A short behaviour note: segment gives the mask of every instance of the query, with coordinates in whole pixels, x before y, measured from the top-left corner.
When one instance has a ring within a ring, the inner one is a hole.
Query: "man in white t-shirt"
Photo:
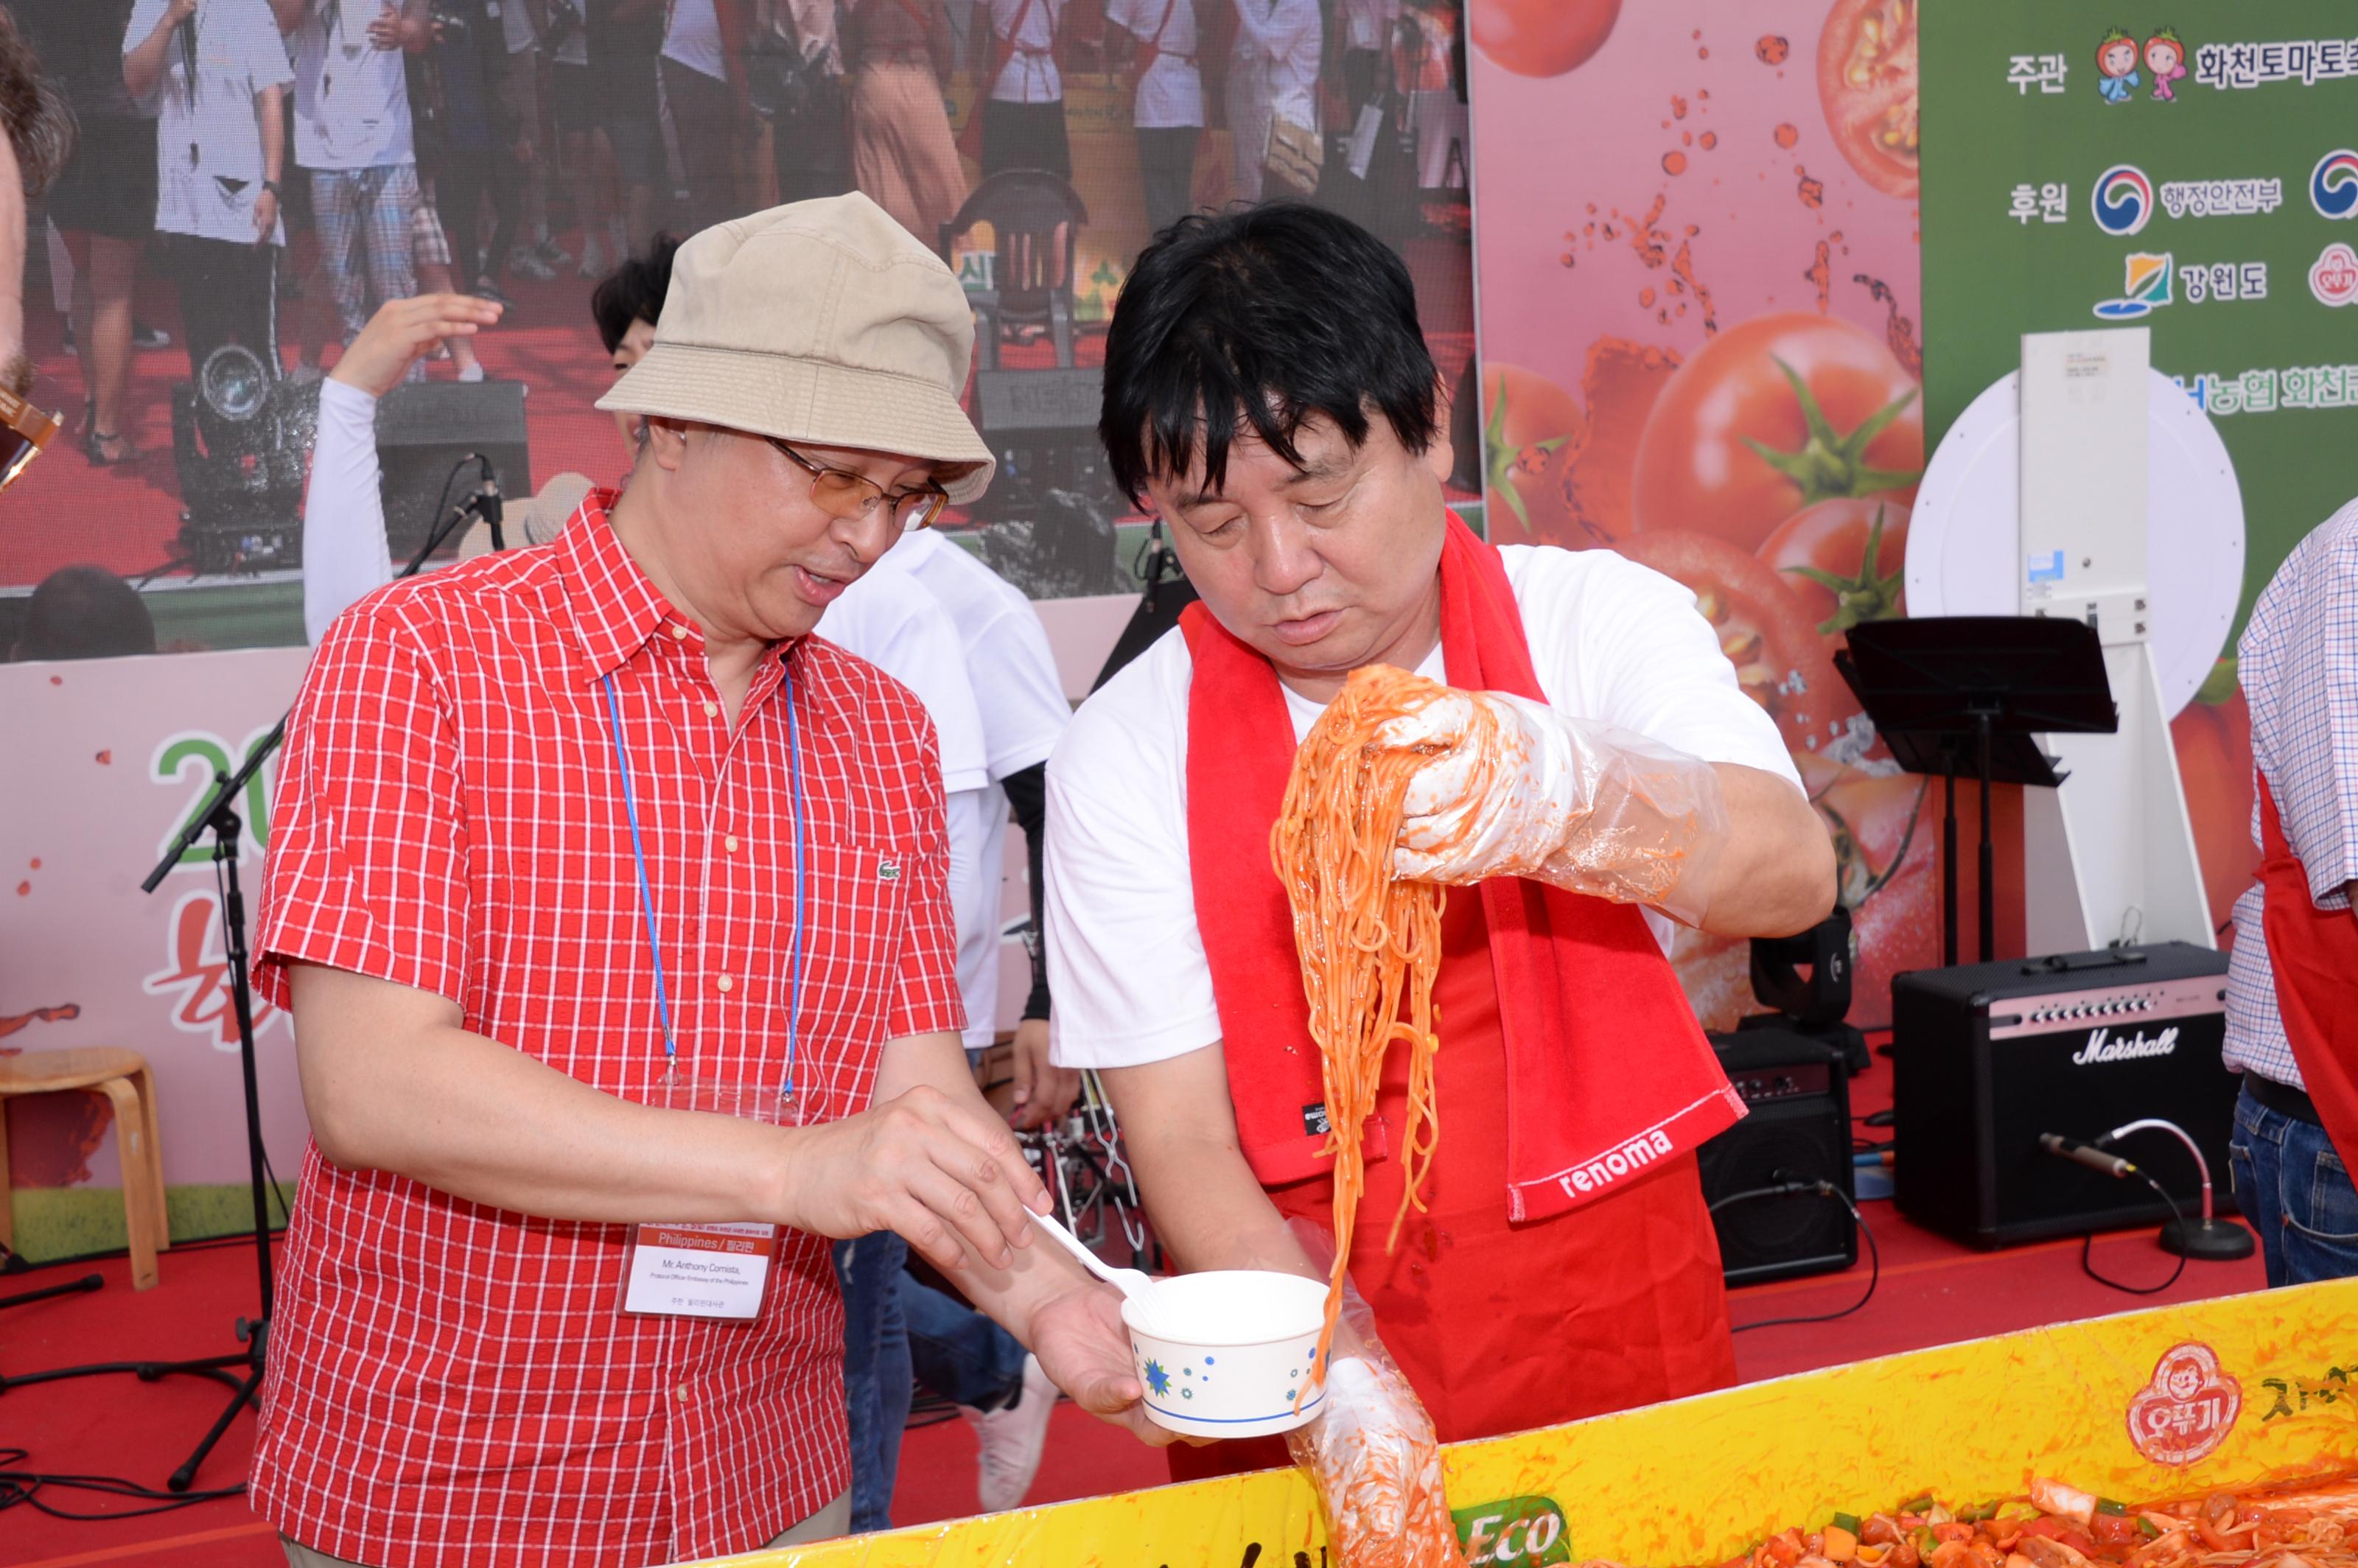
[[[1106,19],[1133,40],[1133,116],[1150,233],[1157,233],[1193,209],[1193,166],[1205,118],[1195,0],[1107,0]]]
[[[1386,664],[1447,685],[1373,742],[1415,754],[1393,874],[1447,884],[1435,998],[1437,1143],[1413,1119],[1404,1042],[1394,1048],[1362,1141],[1368,1163],[1349,1266],[1382,1342],[1448,1442],[1706,1390],[1734,1379],[1719,1259],[1691,1151],[1741,1113],[1662,953],[1663,915],[1738,937],[1807,929],[1834,900],[1833,855],[1768,716],[1747,697],[1686,589],[1610,553],[1489,546],[1444,507],[1437,380],[1401,258],[1347,219],[1303,205],[1246,208],[1184,226],[1141,253],[1109,325],[1100,429],[1116,478],[1163,520],[1202,603],[1083,704],[1050,761],[1046,917],[1058,1062],[1099,1070],[1154,1227],[1184,1271],[1260,1267],[1324,1277],[1287,1220],[1330,1225],[1333,1147],[1291,913],[1269,849],[1297,742],[1355,669]],[[1385,1376],[1347,1349],[1327,1379],[1327,1411],[1390,1426],[1405,1395],[1371,1412],[1365,1400]],[[1173,1453],[1182,1476],[1284,1460],[1241,1441]],[[1431,1157],[1394,1253],[1388,1251],[1412,1148]],[[1506,741],[1484,752],[1482,723]]]
[[[211,352],[233,341],[261,355],[270,352],[278,252],[285,243],[278,208],[285,154],[283,93],[294,76],[265,0],[137,0],[123,43],[125,87],[157,119],[158,183],[156,230],[170,236],[191,373],[199,376]]]
[[[1009,168],[1045,169],[1069,180],[1072,169],[1062,81],[1055,49],[1066,0],[989,0],[990,39],[990,93],[981,109],[984,118],[979,160],[984,178]]]
[[[1317,0],[1233,0],[1238,24],[1225,92],[1232,141],[1233,198],[1248,202],[1260,200],[1273,124],[1281,117],[1303,132],[1317,131],[1316,97],[1322,54],[1322,23]]]
[[[416,294],[413,229],[419,196],[404,55],[426,49],[433,40],[427,0],[269,0],[295,50],[296,162],[308,172],[322,263],[346,342],[358,334],[377,305]]]
[[[902,538],[825,611],[817,633],[884,669],[915,692],[936,721],[950,846],[950,891],[958,941],[957,979],[968,1019],[964,1040],[971,1062],[996,1039],[1005,837],[1011,797],[1032,841],[1036,898],[1045,762],[1069,713],[1038,618],[1027,600],[966,550],[926,529]],[[1003,1329],[901,1272],[906,1245],[887,1234],[838,1245],[838,1266],[847,1306],[847,1392],[853,1457],[852,1529],[861,1532],[890,1528],[889,1508],[914,1377],[955,1403],[978,1429],[980,1500],[989,1512],[1015,1505],[1036,1471],[1055,1393],[1037,1364]],[[1038,977],[1017,1033],[1015,1126],[1034,1127],[1062,1116],[1074,1101],[1077,1076],[1048,1064],[1045,979]]]
[[[671,0],[659,61],[662,88],[674,126],[689,195],[686,227],[693,232],[739,215],[734,185],[734,159],[738,143],[752,124],[743,56],[746,30],[738,0]]]

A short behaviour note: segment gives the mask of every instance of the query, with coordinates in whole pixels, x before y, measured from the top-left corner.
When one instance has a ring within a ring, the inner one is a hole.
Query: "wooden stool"
[[[146,1290],[157,1283],[157,1254],[169,1244],[157,1123],[156,1092],[150,1070],[140,1054],[125,1048],[90,1047],[29,1052],[0,1058],[0,1245],[13,1242],[5,1108],[6,1099],[30,1095],[84,1090],[106,1094],[114,1109],[134,1289]]]

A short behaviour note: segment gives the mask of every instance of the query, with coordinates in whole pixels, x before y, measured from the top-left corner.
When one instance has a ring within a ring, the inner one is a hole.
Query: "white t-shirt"
[[[1001,867],[984,858],[990,795],[982,726],[961,643],[942,607],[901,567],[897,548],[880,560],[824,611],[817,634],[877,665],[914,692],[934,720],[939,749],[950,850],[949,890],[959,946],[958,979],[968,1016],[968,1044],[990,1042],[996,997],[995,961],[985,979],[968,976],[967,952],[971,928],[985,919],[986,903],[994,903]]]
[[[918,587],[889,552],[824,611],[816,633],[883,669],[914,693],[932,716],[938,738],[946,794],[979,789],[990,784],[981,721],[959,640],[936,603]]]
[[[991,97],[998,101],[1026,103],[1055,103],[1063,98],[1060,72],[1053,50],[1065,0],[990,0],[990,8],[994,49],[1011,40],[1015,50],[994,81]]]
[[[715,0],[674,0],[660,55],[708,77],[726,81],[726,67]]]
[[[1162,1060],[1213,1044],[1222,1034],[1195,910],[1186,817],[1186,719],[1192,664],[1183,635],[1174,629],[1084,702],[1049,762],[1044,934],[1055,1000],[1052,1056],[1064,1066],[1118,1067]],[[1741,763],[1801,783],[1772,719],[1742,691],[1712,629],[1683,585],[1610,552],[1509,546],[1502,550],[1542,691],[1552,708],[1639,733],[1706,761]],[[1306,734],[1324,706],[1285,691],[1297,739]],[[1667,943],[1671,923],[1648,910],[1656,935]],[[1444,678],[1437,649],[1418,674]]]
[[[989,1045],[996,1031],[1010,806],[1000,781],[1048,759],[1072,714],[1043,626],[1030,601],[970,552],[930,529],[898,541],[887,557],[915,579],[948,614],[961,645],[981,721],[990,785],[977,794],[978,867],[973,905],[957,909],[960,983],[968,1015],[967,1043],[970,1049]],[[954,851],[961,827],[954,815],[951,826]]]
[[[177,38],[166,45],[166,69],[143,105],[156,110],[159,178],[155,227],[161,232],[243,243],[255,240],[254,209],[265,172],[255,99],[260,92],[293,81],[284,45],[265,0],[203,0],[195,16],[196,78],[192,93],[186,59]],[[168,0],[138,0],[125,32],[125,55],[148,39],[166,13]],[[274,229],[273,243],[284,244],[283,222]]]
[[[1048,759],[1072,714],[1043,623],[1029,600],[969,551],[930,528],[906,535],[895,544],[884,559],[913,578],[947,611],[964,654],[982,727],[987,773],[992,784]]]
[[[313,0],[304,20],[292,36],[295,48],[296,114],[295,161],[306,169],[350,170],[413,162],[412,124],[402,50],[376,49],[368,38],[368,26],[383,8],[377,0]]]
[[[1199,39],[1193,0],[1107,0],[1107,22],[1125,28],[1138,38],[1141,46],[1159,40],[1159,54],[1136,84],[1133,125],[1144,129],[1201,127],[1205,122],[1201,76],[1196,60]]]

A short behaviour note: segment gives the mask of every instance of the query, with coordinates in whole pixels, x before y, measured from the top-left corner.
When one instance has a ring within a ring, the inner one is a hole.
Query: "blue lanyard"
[[[795,1094],[795,1072],[797,1056],[800,989],[803,978],[803,935],[806,906],[805,850],[806,818],[799,759],[798,725],[793,697],[791,670],[782,668],[782,698],[786,708],[789,746],[790,794],[793,824],[794,915],[790,949],[788,1029],[784,1095],[790,1098]],[[676,1065],[676,1046],[668,1004],[654,905],[615,687],[611,672],[602,677],[610,715],[612,741],[633,846],[642,909],[654,978],[656,999],[667,1067]]]

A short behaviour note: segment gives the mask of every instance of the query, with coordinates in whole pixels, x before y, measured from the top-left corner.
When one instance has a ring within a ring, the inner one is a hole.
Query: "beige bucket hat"
[[[865,195],[856,193],[778,206],[704,230],[680,245],[652,347],[596,406],[602,409],[693,420],[788,440],[871,449],[977,468],[945,485],[953,502],[969,502],[988,488],[993,457],[958,405],[973,357],[973,317],[965,293],[946,265]]]

